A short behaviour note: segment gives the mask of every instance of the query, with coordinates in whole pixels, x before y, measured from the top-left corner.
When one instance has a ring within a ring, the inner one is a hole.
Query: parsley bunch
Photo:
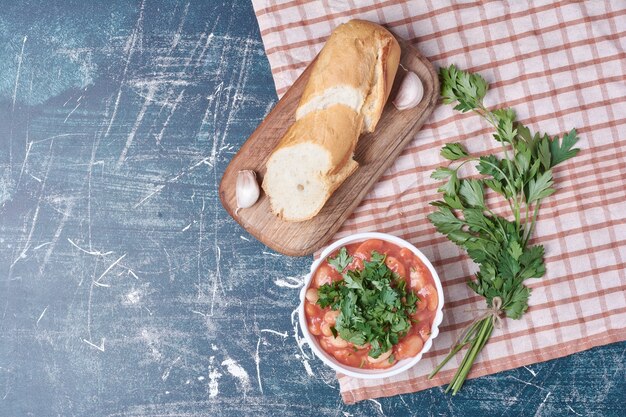
[[[489,110],[482,103],[489,86],[480,75],[463,71],[453,66],[440,69],[443,103],[455,105],[454,109],[463,112],[474,111],[495,128],[494,139],[501,144],[501,154],[472,157],[460,143],[446,144],[440,154],[450,162],[447,166],[438,168],[430,175],[434,179],[447,181],[437,190],[443,193],[443,200],[431,203],[438,209],[428,217],[438,231],[467,252],[471,259],[479,265],[479,270],[467,286],[486,299],[487,306],[491,308],[497,296],[501,302],[500,310],[509,318],[519,319],[527,309],[530,289],[522,283],[529,278],[541,278],[545,273],[543,245],[528,245],[542,201],[555,192],[552,170],[554,166],[575,156],[580,150],[572,148],[578,140],[576,130],[572,129],[561,138],[531,133],[529,129],[516,120],[515,112],[508,108]],[[463,347],[469,346],[465,356],[446,391],[452,390],[453,395],[460,389],[476,358],[493,332],[494,321],[491,315],[471,324],[445,359],[431,374],[430,379]],[[493,212],[486,204],[484,190],[489,189],[506,199],[511,213],[510,220]],[[474,162],[480,178],[459,178],[459,168],[469,162]]]
[[[406,290],[406,282],[389,268],[385,263],[386,256],[375,251],[371,252],[371,261],[364,261],[364,268],[344,271],[353,258],[349,256],[344,246],[335,258],[328,258],[328,263],[343,275],[343,280],[323,285],[318,289],[319,298],[317,304],[324,308],[330,306],[331,309],[340,311],[335,326],[330,328],[335,336],[339,335],[343,339],[360,347],[368,342],[372,346],[368,356],[376,358],[390,349],[411,329],[412,319],[410,315],[416,311],[417,296],[414,292]],[[391,356],[389,361],[395,360]]]

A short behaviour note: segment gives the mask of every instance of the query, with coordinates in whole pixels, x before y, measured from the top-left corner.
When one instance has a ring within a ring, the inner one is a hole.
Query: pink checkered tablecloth
[[[311,1],[277,0],[252,0],[279,97],[283,94],[318,52],[334,27],[354,17],[379,22],[410,42],[438,68],[453,63],[464,69],[480,72],[491,85],[485,103],[514,107],[520,120],[532,130],[560,134],[576,126],[581,138],[579,155],[556,169],[555,178],[559,191],[544,203],[534,239],[546,246],[547,275],[542,279],[527,281],[533,289],[529,311],[519,320],[506,320],[504,328],[496,331],[471,371],[471,378],[559,357],[626,338],[626,1],[554,2],[475,1],[337,0]],[[488,151],[494,147],[490,128],[473,115],[462,115],[441,104],[404,152],[380,179],[335,238],[362,231],[387,232],[410,240],[432,260],[442,279],[446,301],[441,331],[432,348],[417,366],[396,377],[380,380],[359,380],[338,374],[343,399],[346,403],[421,390],[448,382],[461,357],[457,357],[432,381],[425,377],[444,356],[462,328],[473,318],[468,309],[485,307],[483,299],[474,295],[465,283],[475,270],[473,263],[434,229],[425,216],[433,209],[427,203],[438,198],[435,182],[428,175],[442,163],[438,150],[445,142],[462,141],[471,152]]]

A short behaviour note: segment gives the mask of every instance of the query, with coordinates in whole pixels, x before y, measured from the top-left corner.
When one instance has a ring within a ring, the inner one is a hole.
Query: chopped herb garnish
[[[371,347],[368,355],[376,359],[383,353],[391,349],[400,339],[406,335],[412,324],[411,314],[415,313],[418,298],[415,293],[406,289],[406,282],[389,268],[385,263],[386,256],[375,251],[372,252],[370,261],[364,261],[363,269],[351,270],[343,272],[352,259],[344,246],[335,257],[328,259],[328,263],[342,273],[343,280],[323,285],[318,289],[319,298],[317,304],[324,308],[329,307],[340,312],[331,331],[347,341],[359,346],[369,343]]]
[[[342,273],[347,266],[352,262],[352,256],[349,256],[346,248],[342,247],[336,257],[332,258],[330,256],[327,260],[328,263],[335,268],[338,272]]]

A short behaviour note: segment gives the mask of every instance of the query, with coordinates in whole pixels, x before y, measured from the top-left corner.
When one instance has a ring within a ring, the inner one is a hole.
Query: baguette
[[[336,28],[318,56],[297,108],[294,123],[287,131],[269,158],[262,186],[269,198],[272,211],[286,221],[305,221],[315,216],[339,185],[358,168],[358,164],[353,158],[354,150],[361,132],[372,132],[376,127],[391,89],[400,58],[400,48],[394,37],[384,28],[371,22],[352,20]]]
[[[400,56],[400,48],[395,38],[381,26],[368,21],[352,20],[337,27],[318,56],[313,70],[301,98],[296,114],[296,121],[311,111],[321,110],[335,104],[343,104],[364,115],[364,131],[369,132],[374,131],[392,87]]]

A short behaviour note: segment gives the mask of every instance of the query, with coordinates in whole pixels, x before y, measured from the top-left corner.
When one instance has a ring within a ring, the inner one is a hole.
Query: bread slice
[[[270,200],[272,211],[286,221],[303,221],[311,218],[318,213],[333,192],[359,166],[352,158],[357,140],[362,128],[363,117],[343,104],[337,104],[323,110],[311,112],[294,123],[288,130],[266,164],[267,169],[262,186]]]
[[[318,56],[315,65],[300,101],[296,114],[296,119],[300,119],[310,112],[323,109],[334,104],[343,104],[364,115],[364,131],[370,132],[374,131],[392,87],[393,82],[400,58],[400,47],[394,36],[381,26],[370,22],[359,20],[352,20],[337,27]]]
[[[353,153],[360,133],[373,131],[379,120],[391,89],[400,58],[400,47],[395,38],[384,28],[371,22],[352,20],[336,28],[317,58],[296,111],[296,121],[288,130],[266,163],[266,172],[263,182],[263,188],[269,198],[272,211],[283,219],[289,221],[305,221],[316,215],[339,185],[357,169],[358,165],[353,159]]]

